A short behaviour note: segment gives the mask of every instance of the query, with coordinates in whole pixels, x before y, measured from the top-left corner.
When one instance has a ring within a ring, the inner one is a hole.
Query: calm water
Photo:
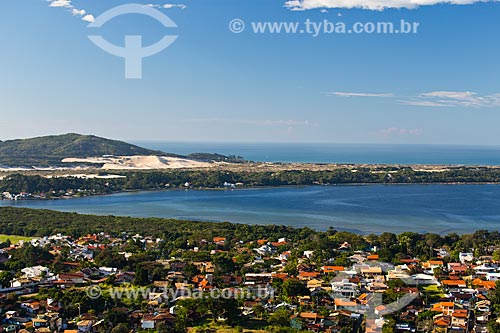
[[[325,230],[330,226],[340,229],[363,233],[398,232],[408,231],[423,232],[434,232],[444,234],[453,232],[462,233],[472,232],[478,229],[500,230],[500,185],[371,185],[367,186],[288,187],[284,188],[250,189],[227,191],[174,190],[170,191],[128,193],[106,196],[77,199],[49,201],[0,202],[0,205],[11,205],[85,213],[112,215],[124,215],[144,217],[153,216],[195,220],[220,221],[255,224],[282,224],[300,227],[306,226],[320,230]]]
[[[187,154],[197,152],[219,153],[226,155],[238,155],[253,161],[276,162],[304,162],[327,163],[352,163],[397,164],[449,164],[472,165],[500,165],[500,146],[491,146],[487,147],[473,146],[418,145],[388,145],[330,144],[252,144],[200,143],[176,143],[154,142],[137,142],[135,143],[148,148],[179,154]]]

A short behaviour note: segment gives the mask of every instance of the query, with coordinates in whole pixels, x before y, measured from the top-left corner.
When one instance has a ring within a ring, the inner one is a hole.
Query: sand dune
[[[206,168],[214,166],[214,163],[202,162],[188,159],[172,157],[154,156],[118,156],[116,157],[103,157],[81,158],[66,158],[61,161],[64,163],[80,163],[103,164],[102,169],[109,170],[121,170],[132,169],[136,170],[159,169],[169,169],[192,168]]]

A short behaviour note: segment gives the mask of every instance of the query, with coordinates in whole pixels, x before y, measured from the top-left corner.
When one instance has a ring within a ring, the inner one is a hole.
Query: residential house
[[[349,298],[354,297],[359,293],[358,286],[357,284],[351,282],[347,279],[343,279],[340,281],[335,281],[331,282],[332,291],[334,294]]]
[[[40,308],[40,302],[30,301],[26,302],[21,303],[20,307],[25,310],[29,313],[33,314],[38,312]]]
[[[77,323],[78,333],[85,333],[92,332],[92,327],[95,322],[94,320],[89,320],[88,319],[80,321]]]
[[[460,252],[459,255],[459,260],[462,264],[469,263],[473,262],[474,258],[474,254],[469,252],[463,252],[465,253]]]

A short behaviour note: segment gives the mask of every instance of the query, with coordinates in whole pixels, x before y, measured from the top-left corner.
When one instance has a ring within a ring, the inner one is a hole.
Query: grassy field
[[[229,326],[222,324],[216,324],[212,322],[207,321],[204,325],[196,327],[192,327],[188,328],[188,333],[243,333],[269,333],[270,331],[265,329],[269,324],[264,320],[250,319],[241,325],[244,325],[237,328],[232,328]]]
[[[424,294],[422,295],[427,296],[431,298],[432,299],[436,299],[445,297],[445,295],[441,289],[436,285],[429,285],[424,287],[423,287],[419,290]]]
[[[14,244],[18,243],[21,240],[25,241],[29,241],[33,238],[32,237],[28,237],[15,235],[10,235],[0,234],[0,243],[3,242],[4,242],[8,239]]]

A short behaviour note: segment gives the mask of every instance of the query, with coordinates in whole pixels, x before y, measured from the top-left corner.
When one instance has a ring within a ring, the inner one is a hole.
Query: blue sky
[[[166,28],[153,19],[140,15],[124,15],[109,22],[97,32],[113,44],[122,45],[125,35],[143,35],[144,44],[154,44],[166,34],[178,35],[178,39],[164,51],[143,60],[143,79],[127,81],[124,77],[124,61],[105,52],[94,45],[87,36],[97,31],[86,26],[106,10],[128,2],[111,0],[29,0],[1,0],[0,5],[1,76],[0,85],[0,139],[74,132],[131,140],[256,142],[403,143],[500,145],[500,68],[499,64],[500,3],[453,0],[442,4],[440,0],[240,0],[134,1],[146,5],[154,5],[177,24],[177,28]],[[258,34],[252,32],[251,22],[304,22],[308,19],[313,22],[341,22],[349,26],[356,22],[419,22],[417,34],[321,34],[315,37],[308,34]],[[227,26],[236,17],[246,23],[245,31],[236,35]]]

